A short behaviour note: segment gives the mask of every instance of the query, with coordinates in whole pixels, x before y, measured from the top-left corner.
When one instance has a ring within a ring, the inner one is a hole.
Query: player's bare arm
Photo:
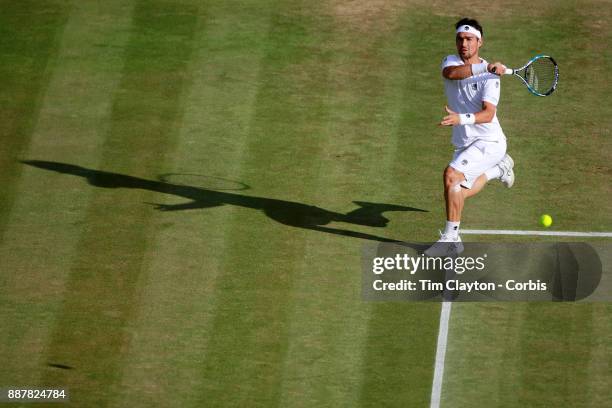
[[[465,79],[477,74],[480,67],[478,66],[481,64],[465,64],[467,65],[451,66],[444,68],[442,73],[444,78],[452,80],[458,80]],[[504,75],[506,70],[506,66],[500,62],[493,63],[486,64],[486,71],[495,74],[499,76]]]
[[[495,115],[496,111],[496,106],[489,102],[483,101],[482,105],[483,109],[481,111],[471,114],[475,116],[475,124],[484,123],[490,123],[493,119]],[[453,111],[447,106],[444,107],[448,115],[444,117],[440,123],[440,125],[447,126],[453,126],[461,124],[461,115]]]

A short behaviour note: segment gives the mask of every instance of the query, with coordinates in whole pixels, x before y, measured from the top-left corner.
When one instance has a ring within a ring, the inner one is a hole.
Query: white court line
[[[434,373],[430,406],[430,408],[439,408],[440,404],[446,351],[447,346],[448,330],[451,312],[452,302],[443,300],[441,308],[440,321],[436,352]]]
[[[435,361],[431,398],[430,403],[430,408],[439,408],[440,406],[444,371],[445,360],[448,338],[448,331],[452,305],[452,301],[442,301],[440,320]],[[562,231],[540,231],[518,230],[462,230],[461,233],[465,234],[502,235],[525,235],[548,236],[590,237],[612,237],[612,232],[584,232]]]
[[[472,234],[477,235],[481,234],[486,235],[525,235],[548,236],[557,236],[580,237],[612,237],[612,232],[585,232],[563,231],[541,231],[519,230],[464,230],[460,230],[462,234]]]

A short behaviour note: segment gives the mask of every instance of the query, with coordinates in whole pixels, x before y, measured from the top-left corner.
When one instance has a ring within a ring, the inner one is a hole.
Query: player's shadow
[[[191,201],[174,205],[156,204],[155,209],[162,211],[174,211],[209,208],[225,205],[234,205],[263,211],[269,218],[286,225],[340,235],[383,242],[401,242],[396,240],[344,229],[326,227],[330,222],[341,222],[351,224],[374,227],[385,227],[389,221],[382,213],[389,211],[408,211],[427,212],[427,210],[398,205],[353,201],[360,207],[345,214],[328,210],[315,206],[289,201],[231,193],[184,185],[144,179],[127,175],[85,168],[80,166],[65,163],[33,160],[22,161],[22,163],[32,166],[65,174],[83,177],[92,186],[107,188],[127,188],[140,189],[178,196]]]

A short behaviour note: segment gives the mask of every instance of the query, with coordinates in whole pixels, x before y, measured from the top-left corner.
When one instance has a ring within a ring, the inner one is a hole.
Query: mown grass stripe
[[[274,10],[268,35],[250,133],[242,166],[242,178],[256,190],[246,193],[260,196],[263,200],[237,199],[236,203],[243,203],[254,208],[236,211],[228,224],[228,245],[223,258],[223,273],[217,278],[216,314],[207,345],[206,360],[202,372],[201,404],[217,406],[230,405],[275,406],[280,402],[283,361],[287,354],[289,308],[296,265],[302,255],[304,238],[308,232],[298,226],[310,226],[305,205],[270,200],[274,196],[296,201],[304,200],[311,188],[312,167],[321,151],[321,126],[326,122],[327,107],[321,95],[328,84],[328,73],[318,44],[327,37],[326,21],[317,21],[310,4],[302,3],[283,6]],[[296,189],[293,179],[277,173],[284,168],[286,173],[299,178],[300,189]],[[262,242],[257,236],[268,237]]]
[[[364,10],[350,15],[335,15],[329,41],[321,46],[329,51],[330,58],[324,62],[330,67],[330,87],[326,95],[329,111],[329,119],[325,128],[326,139],[323,151],[328,153],[319,161],[311,199],[323,206],[344,212],[354,208],[353,199],[389,203],[398,197],[395,178],[380,184],[379,175],[387,173],[396,154],[394,145],[400,136],[399,129],[401,113],[405,108],[408,51],[412,44],[405,43],[399,29],[406,10],[392,8],[384,12],[378,10],[374,17]],[[355,406],[359,404],[370,368],[367,352],[369,346],[368,327],[373,306],[359,301],[361,286],[352,273],[359,268],[363,240],[336,234],[310,235],[306,237],[303,260],[296,266],[291,317],[289,350],[284,364],[282,406],[306,406],[310,405]],[[384,214],[392,220],[387,228],[366,227],[348,223],[333,223],[331,227],[360,231],[374,239],[378,236],[389,236],[389,227],[394,226],[398,230],[399,211]],[[337,10],[324,9],[320,14],[337,13]],[[359,43],[352,40],[357,36],[363,39]]]
[[[517,388],[519,406],[546,407],[562,405],[571,407],[590,406],[588,393],[591,357],[594,339],[592,304],[561,304],[553,305],[546,303],[542,304],[529,304],[520,335],[521,343],[520,351],[521,373]]]
[[[5,228],[7,238],[0,247],[1,270],[6,283],[1,285],[3,312],[0,316],[1,338],[0,347],[6,367],[0,374],[0,384],[37,384],[48,368],[45,352],[46,343],[58,308],[80,231],[84,208],[89,197],[88,190],[82,190],[82,181],[46,172],[19,163],[23,168],[16,190],[16,198]],[[60,40],[57,55],[58,63],[51,74],[45,95],[41,102],[39,117],[32,131],[31,139],[21,158],[65,159],[76,155],[81,160],[97,160],[96,152],[91,149],[106,132],[106,121],[110,108],[112,93],[119,79],[122,50],[113,48],[101,53],[98,44],[109,40],[119,45],[128,37],[122,29],[129,17],[130,8],[116,2],[107,2],[102,10],[87,4],[74,4]],[[27,360],[17,361],[7,356],[25,353],[30,356]],[[18,367],[8,366],[14,362]],[[80,58],[73,58],[76,52]]]
[[[15,189],[21,170],[20,157],[28,145],[40,111],[41,103],[48,85],[58,49],[58,40],[66,23],[70,10],[69,4],[52,1],[2,1],[0,5],[0,57],[0,76],[2,83],[0,90],[0,186],[0,244],[4,238],[4,231],[15,197]]]
[[[394,105],[385,107],[380,112],[393,112],[392,120],[381,123],[379,132],[371,132],[377,136],[378,152],[370,157],[369,187],[393,203],[421,208],[428,212],[391,212],[387,214],[392,221],[386,233],[404,240],[409,236],[423,236],[423,227],[435,212],[434,200],[428,200],[433,190],[426,175],[431,158],[422,155],[424,143],[435,144],[431,137],[432,129],[429,118],[435,109],[435,96],[423,90],[432,88],[430,78],[437,82],[436,72],[428,69],[433,65],[431,44],[425,46],[421,33],[428,32],[428,19],[421,10],[409,5],[401,16],[397,16],[397,27],[390,35],[389,43],[376,44],[379,54],[372,52],[379,59],[392,61],[376,67],[380,77],[377,89],[388,89],[387,93],[381,95],[380,103],[384,106],[384,101],[393,101]],[[430,401],[440,313],[440,304],[400,303],[372,303],[367,329],[367,339],[364,347],[362,385],[359,396],[359,405],[364,406],[395,405],[416,406],[428,406]],[[389,74],[381,68],[391,64]]]
[[[428,406],[430,401],[431,387],[439,310],[426,303],[414,304],[402,303],[374,303],[368,330],[368,338],[364,365],[363,384],[360,397],[360,405],[370,407],[395,404],[399,401],[410,406]]]
[[[612,405],[612,395],[608,392],[610,380],[610,371],[609,362],[612,361],[612,350],[609,345],[612,344],[612,323],[609,317],[612,311],[612,305],[609,303],[600,303],[598,304],[593,304],[591,310],[593,315],[592,320],[594,331],[592,339],[592,347],[590,351],[590,362],[588,368],[588,376],[587,395],[585,399],[593,406],[598,407]]]
[[[73,366],[74,370],[56,372],[46,378],[46,383],[63,383],[73,390],[72,398],[85,405],[105,406],[115,393],[114,387],[120,373],[122,358],[130,341],[128,327],[135,306],[140,302],[138,288],[147,261],[144,256],[153,231],[149,226],[155,211],[143,202],[156,200],[157,195],[148,191],[123,189],[142,187],[139,183],[123,184],[120,176],[104,176],[92,170],[72,175],[83,175],[82,188],[107,187],[111,189],[95,191],[89,205],[83,233],[77,246],[78,252],[67,281],[65,298],[48,351],[49,362]],[[101,152],[100,168],[130,174],[152,174],[175,144],[182,117],[182,101],[184,89],[189,83],[185,71],[192,52],[196,8],[185,4],[139,1],[134,8],[131,33],[127,46],[122,78],[113,102],[110,128]],[[68,168],[57,166],[59,172]]]
[[[158,404],[168,407],[196,407],[201,397],[198,390],[202,368],[206,359],[208,342],[217,306],[217,279],[224,267],[222,254],[232,245],[226,226],[240,209],[228,204],[220,207],[187,211],[169,212],[154,220],[155,227],[159,232],[149,246],[146,257],[150,259],[142,301],[135,326],[136,334],[125,362],[121,393],[115,398],[114,406],[148,407]],[[197,45],[189,70],[194,73],[189,95],[185,99],[185,112],[177,148],[167,157],[166,172],[199,174],[190,178],[192,185],[206,188],[210,177],[237,179],[240,172],[256,106],[257,91],[273,5],[262,2],[255,4],[238,4],[220,1],[207,3],[206,9],[200,12],[202,29],[198,31],[195,41]],[[168,197],[160,201],[167,203],[179,203],[186,200]],[[178,174],[174,180],[185,182]],[[158,378],[166,378],[161,384]]]
[[[448,340],[444,376],[440,407],[469,407],[483,403],[488,406],[517,406],[516,380],[521,370],[521,363],[517,357],[521,352],[520,338],[522,329],[522,319],[526,314],[526,305],[517,303],[493,303],[481,304],[457,303],[453,306],[452,316],[449,327],[450,336]],[[499,339],[504,339],[504,347],[499,346]],[[472,385],[467,389],[464,384]],[[488,390],[484,394],[482,390]]]

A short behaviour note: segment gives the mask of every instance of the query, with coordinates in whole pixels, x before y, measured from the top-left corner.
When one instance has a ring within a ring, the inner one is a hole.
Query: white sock
[[[456,222],[448,221],[447,220],[445,229],[444,234],[451,237],[454,237],[458,236],[459,232],[459,228],[460,222]]]
[[[488,181],[491,180],[500,178],[503,173],[502,172],[501,168],[497,165],[494,166],[486,170],[485,173],[486,176]]]

